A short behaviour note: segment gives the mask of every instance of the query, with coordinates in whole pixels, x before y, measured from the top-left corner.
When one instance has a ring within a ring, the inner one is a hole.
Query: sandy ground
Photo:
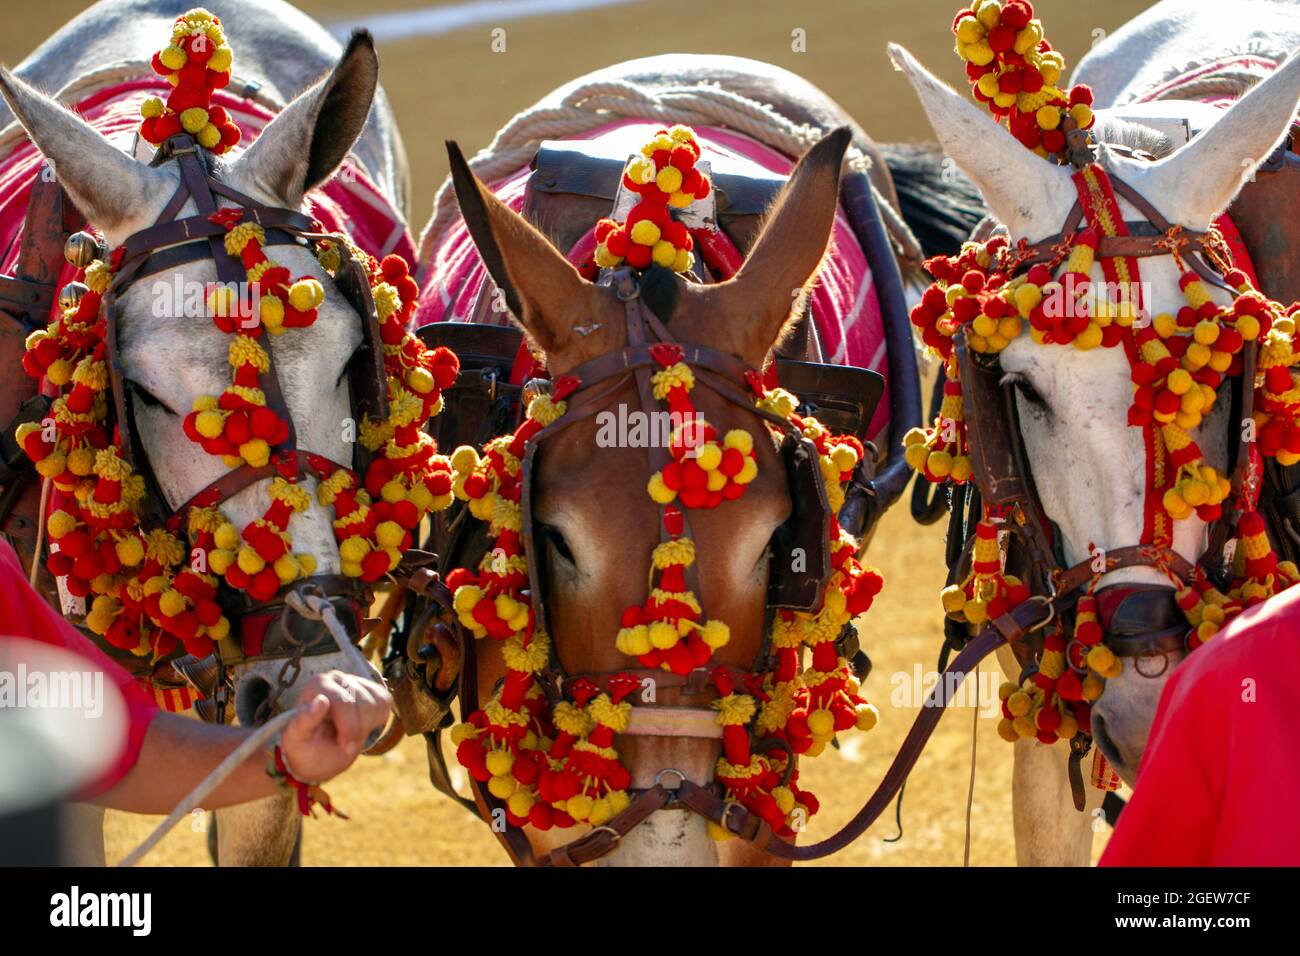
[[[932,139],[911,91],[884,57],[886,40],[901,42],[950,83],[962,78],[947,29],[957,0],[823,0],[807,3],[656,1],[574,14],[488,23],[434,37],[411,37],[380,43],[384,85],[395,109],[411,161],[414,227],[418,234],[446,168],[442,140],[455,137],[468,151],[479,149],[513,115],[556,86],[588,70],[629,58],[676,51],[741,55],[764,59],[800,73],[822,87],[880,141]],[[942,529],[916,527],[902,506],[884,518],[869,557],[885,574],[887,588],[865,620],[864,635],[875,666],[867,688],[882,711],[882,723],[868,735],[859,735],[844,749],[804,763],[803,782],[822,799],[823,811],[810,822],[807,840],[822,839],[849,818],[882,776],[917,711],[890,703],[891,679],[932,667],[941,640],[937,596],[942,583]],[[973,731],[976,735],[976,781],[971,811],[971,863],[1006,866],[1015,862],[1010,817],[1010,748],[996,737],[994,722],[964,707],[947,714],[909,780],[903,809],[904,839],[885,843],[896,832],[893,818],[882,819],[851,847],[826,861],[830,865],[961,865]],[[434,792],[427,782],[423,740],[413,739],[383,758],[365,759],[330,790],[352,816],[350,823],[327,819],[308,822],[303,861],[309,865],[505,865],[506,859],[485,826]],[[1097,36],[1114,29],[1146,5],[1134,0],[1097,0],[1088,4],[1047,0],[1036,5],[1052,40],[1072,65]],[[14,64],[86,4],[73,0],[45,0],[41,3],[7,4],[0,16],[0,62]],[[207,865],[204,834],[183,824],[149,857],[148,864]],[[388,10],[444,5],[392,0],[367,8],[346,0],[313,0],[299,5],[326,23],[357,20]],[[156,819],[111,813],[107,829],[108,859],[117,860],[150,831]],[[506,51],[493,53],[491,30],[505,29]],[[806,53],[792,50],[794,30],[804,31]],[[1094,855],[1104,846],[1105,833],[1094,841]]]

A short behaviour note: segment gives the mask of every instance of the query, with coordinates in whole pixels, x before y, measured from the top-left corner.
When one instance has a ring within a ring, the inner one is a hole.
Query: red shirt
[[[31,588],[12,545],[0,539],[0,640],[9,637],[22,637],[57,646],[77,654],[105,673],[106,679],[120,691],[125,701],[129,723],[126,739],[121,742],[121,753],[106,774],[77,796],[83,798],[104,792],[121,780],[136,762],[144,736],[158,708],[130,674],[115,663],[70,624]]]
[[[1178,667],[1164,689],[1138,775],[1137,786],[1099,863],[1105,866],[1251,866],[1300,864],[1300,818],[1288,805],[1300,788],[1300,744],[1295,733],[1295,704],[1300,683],[1300,587],[1295,587],[1243,614]]]

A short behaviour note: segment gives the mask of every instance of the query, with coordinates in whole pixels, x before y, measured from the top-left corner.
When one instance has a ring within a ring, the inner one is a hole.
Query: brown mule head
[[[645,601],[652,550],[659,541],[659,514],[645,488],[651,472],[644,447],[600,447],[595,417],[563,429],[543,446],[535,473],[534,518],[539,532],[536,559],[545,563],[547,625],[566,673],[610,672],[639,666],[614,647],[624,609]],[[744,266],[731,280],[714,285],[690,284],[655,266],[642,279],[642,297],[678,340],[727,352],[759,368],[806,296],[827,248],[837,202],[840,167],[851,133],[844,127],[826,136],[803,156],[773,206]],[[466,222],[486,266],[554,377],[627,345],[624,307],[611,288],[586,281],[542,234],[474,178],[455,144],[449,144],[454,185]],[[714,654],[713,662],[749,669],[758,654],[765,620],[770,538],[791,510],[784,467],[773,441],[755,441],[760,473],[741,498],[688,515],[697,555],[700,597],[708,618],[726,621],[731,641]],[[704,820],[681,811],[660,811],[631,833],[606,860],[617,863],[674,865],[760,862],[759,855],[734,841],[717,845],[707,837]],[[650,787],[660,769],[677,768],[698,784],[711,780],[720,742],[695,738],[622,736],[616,745],[636,788]],[[691,394],[702,415],[721,432],[742,427],[761,440],[764,425],[755,417],[701,386]],[[495,653],[479,664],[480,696],[485,699],[504,668]],[[609,410],[641,411],[635,383],[609,398]],[[529,835],[536,850],[575,838],[573,830]],[[656,693],[655,704],[683,703],[674,689]],[[707,707],[707,698],[696,698],[688,704]]]

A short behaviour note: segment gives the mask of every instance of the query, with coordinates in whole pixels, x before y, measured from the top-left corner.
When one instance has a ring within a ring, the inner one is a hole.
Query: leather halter
[[[353,467],[298,448],[294,426],[273,362],[259,380],[268,407],[289,426],[286,439],[273,447],[270,462],[261,467],[244,463],[221,476],[174,509],[167,504],[133,425],[133,383],[123,375],[118,339],[121,298],[135,282],[180,265],[212,259],[219,283],[245,283],[247,279],[242,263],[225,250],[226,227],[212,218],[222,197],[243,210],[243,221],[257,223],[265,230],[265,246],[302,246],[306,242],[329,239],[341,256],[335,282],[357,311],[363,324],[363,345],[348,368],[355,384],[369,383],[353,412],[378,417],[386,416],[386,392],[377,312],[364,271],[352,254],[346,237],[322,232],[318,223],[299,211],[265,205],[215,178],[206,168],[202,152],[190,136],[180,133],[161,144],[150,165],[176,162],[182,180],[155,224],[129,236],[115,253],[116,267],[101,304],[110,387],[123,457],[145,478],[146,495],[141,505],[143,520],[179,533],[191,507],[217,507],[253,484],[277,475],[295,483],[307,474],[321,480],[339,468],[353,472]],[[367,590],[358,580],[323,574],[304,579],[351,606],[358,624]],[[224,588],[219,598],[232,623],[252,613],[278,613],[282,601],[254,603],[245,594]],[[197,206],[195,215],[176,218],[190,200]],[[331,641],[320,642],[320,649],[329,650]],[[358,457],[366,455],[358,445]]]
[[[1027,570],[1037,593],[1077,590],[1103,574],[1126,567],[1153,567],[1180,583],[1188,583],[1198,569],[1171,550],[1144,546],[1108,550],[1105,571],[1093,572],[1091,557],[1070,568],[1059,562],[1053,536],[1032,483],[1017,425],[1013,390],[994,381],[992,369],[966,347],[964,332],[954,338],[966,403],[974,479],[984,506],[1014,516],[1008,525],[1027,560]],[[1116,193],[1131,203],[1145,219],[1128,225],[1130,236],[1100,238],[1096,252],[1097,259],[1114,256],[1139,258],[1174,255],[1214,287],[1236,294],[1211,264],[1228,267],[1229,255],[1217,231],[1196,232],[1173,225],[1131,186],[1112,174],[1108,177]],[[1210,525],[1208,547],[1197,562],[1201,571],[1214,579],[1222,576],[1223,549],[1233,533],[1238,516],[1229,503],[1238,499],[1249,476],[1249,445],[1240,437],[1234,450],[1233,493],[1225,503],[1223,516]],[[1017,269],[1039,262],[1054,262],[1068,246],[1084,217],[1082,205],[1076,201],[1060,234],[1036,244],[1021,244],[1010,252]],[[1128,621],[1125,633],[1106,633],[1106,643],[1119,656],[1139,657],[1182,649],[1182,641],[1170,641],[1169,627],[1158,627],[1147,641],[1133,630],[1133,620]],[[1238,399],[1239,418],[1250,417],[1253,407],[1253,382],[1258,344],[1250,341],[1243,351],[1243,371]],[[1157,603],[1145,600],[1153,624],[1167,624]]]
[[[537,453],[544,441],[568,427],[597,415],[631,380],[637,387],[643,411],[657,408],[650,377],[657,364],[651,349],[660,342],[681,347],[682,361],[693,368],[698,387],[705,387],[783,434],[782,452],[790,470],[792,505],[796,510],[795,544],[808,554],[807,573],[793,579],[774,575],[767,606],[811,610],[818,605],[831,570],[829,558],[830,508],[816,470],[817,450],[792,422],[756,406],[745,378],[750,369],[733,356],[707,347],[677,342],[660,319],[643,304],[636,273],[624,267],[612,275],[613,292],[624,305],[628,346],[592,360],[567,373],[581,384],[569,397],[567,413],[534,435],[526,448],[521,479],[522,540],[530,574],[530,595],[538,628],[547,630],[540,554],[532,511],[532,479]],[[542,857],[535,857],[524,833],[514,827],[492,828],[516,865],[572,865],[605,856],[619,839],[655,811],[673,802],[661,781],[668,774],[682,780],[680,805],[707,816],[716,808],[739,806],[721,801],[712,787],[693,784],[675,770],[663,769],[653,787],[636,795],[629,806],[601,827]],[[628,733],[714,738],[713,711],[678,706],[634,707]],[[676,689],[682,698],[704,702],[717,696],[707,679],[711,668],[703,667],[681,676],[660,670],[624,669],[616,672],[653,679],[658,689]],[[553,703],[565,696],[579,678],[603,687],[614,673],[565,674],[558,660],[553,640],[549,667],[537,677]],[[473,643],[460,633],[463,661],[458,684],[463,714],[479,709]],[[501,804],[470,778],[478,814],[488,822]],[[648,449],[650,472],[670,461],[668,449],[653,446]],[[706,601],[693,566],[687,570],[688,583],[703,605]],[[755,666],[760,666],[766,651],[761,647]],[[739,681],[742,669],[728,668]],[[684,510],[685,534],[689,535],[689,523]],[[449,594],[437,600],[449,606]],[[749,820],[734,813],[735,820]]]

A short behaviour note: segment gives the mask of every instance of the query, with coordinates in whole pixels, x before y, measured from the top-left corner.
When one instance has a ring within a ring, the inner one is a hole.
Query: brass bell
[[[526,409],[533,399],[543,394],[550,394],[552,390],[552,383],[550,379],[533,378],[523,383],[521,395],[521,406]]]
[[[65,243],[64,254],[67,262],[77,268],[84,269],[98,258],[103,258],[106,254],[106,250],[102,247],[99,239],[86,231],[79,231],[69,236]]]
[[[83,283],[74,281],[67,283],[59,292],[59,303],[62,310],[69,311],[77,308],[83,296],[91,290]]]

